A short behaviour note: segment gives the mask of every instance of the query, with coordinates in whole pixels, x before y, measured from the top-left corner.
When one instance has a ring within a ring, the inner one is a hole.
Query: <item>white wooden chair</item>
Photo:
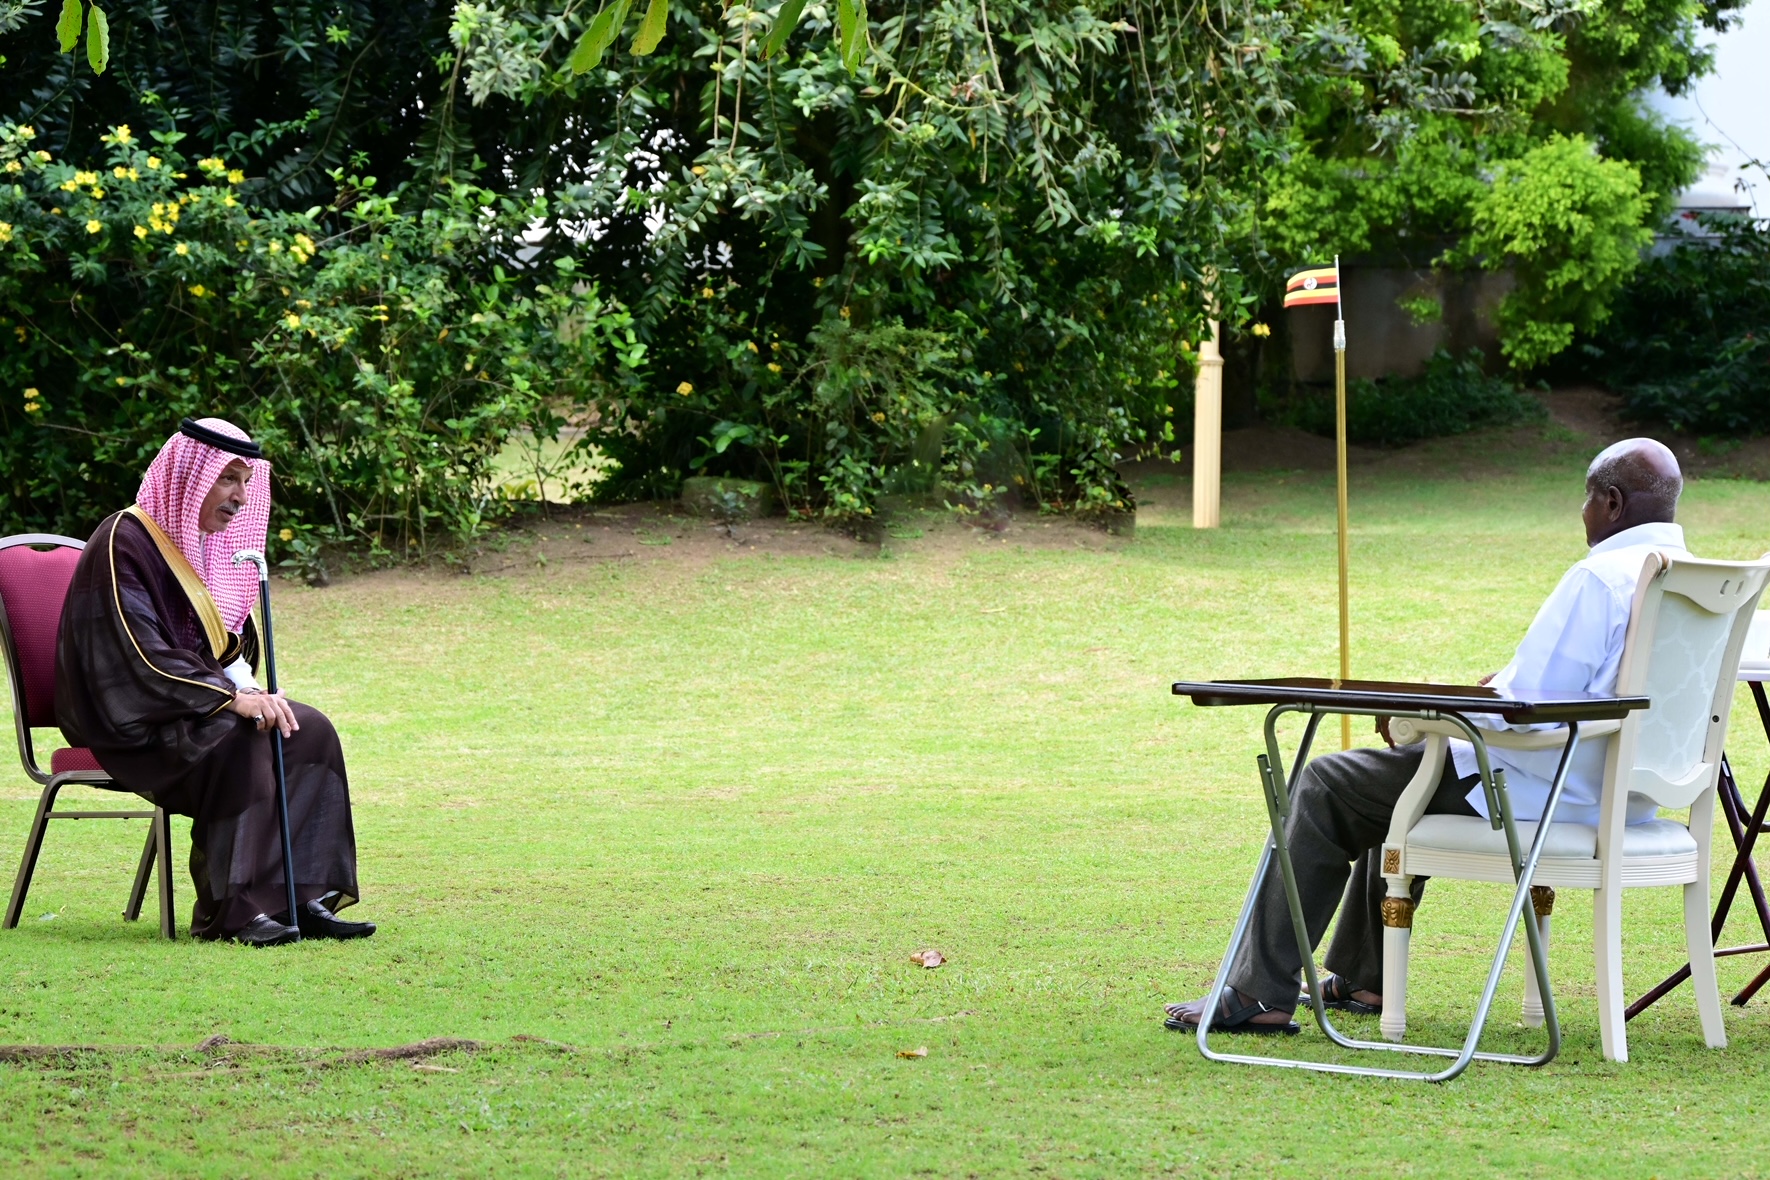
[[[1633,887],[1681,885],[1693,986],[1706,1043],[1719,1049],[1726,1041],[1715,974],[1709,910],[1711,840],[1716,787],[1738,666],[1757,603],[1770,575],[1770,554],[1757,562],[1717,562],[1655,553],[1648,556],[1635,596],[1616,688],[1618,695],[1646,695],[1653,704],[1621,721],[1582,723],[1580,740],[1609,737],[1597,826],[1552,821],[1533,882],[1533,900],[1546,953],[1555,886],[1594,890],[1594,956],[1604,1057],[1627,1061],[1621,962],[1621,891]],[[1413,907],[1409,890],[1415,875],[1513,884],[1516,878],[1503,833],[1486,819],[1423,814],[1442,774],[1448,738],[1462,734],[1445,723],[1397,719],[1391,730],[1398,744],[1424,738],[1426,748],[1420,769],[1398,803],[1382,856],[1386,883],[1383,1036],[1399,1043],[1406,1031],[1407,958]],[[1558,749],[1565,743],[1565,731],[1558,727],[1537,731],[1483,731],[1490,749]],[[1662,818],[1631,826],[1624,823],[1630,794],[1648,797],[1661,808],[1690,808],[1689,825]],[[1540,1026],[1544,1015],[1534,971],[1526,970],[1525,1023]],[[1519,841],[1528,848],[1539,825],[1519,822]]]

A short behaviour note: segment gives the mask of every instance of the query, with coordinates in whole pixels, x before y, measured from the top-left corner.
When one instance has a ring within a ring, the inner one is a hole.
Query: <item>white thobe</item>
[[[1490,684],[1502,696],[1535,698],[1583,694],[1614,695],[1635,591],[1647,555],[1655,550],[1688,557],[1681,526],[1673,523],[1649,523],[1624,530],[1592,547],[1587,557],[1569,569],[1538,612],[1509,663]],[[1540,819],[1562,748],[1532,751],[1507,750],[1489,746],[1489,758],[1495,768],[1504,767],[1514,816],[1522,822]],[[1605,761],[1611,737],[1581,740],[1554,818],[1558,822],[1597,825]],[[1478,773],[1472,744],[1455,738],[1449,744],[1451,757],[1460,778]],[[1630,798],[1626,822],[1639,823],[1654,818],[1657,809],[1649,799]],[[1522,730],[1556,728],[1545,724],[1506,726],[1496,716],[1470,718],[1481,728]],[[1477,783],[1467,800],[1485,818],[1488,814],[1485,793]]]

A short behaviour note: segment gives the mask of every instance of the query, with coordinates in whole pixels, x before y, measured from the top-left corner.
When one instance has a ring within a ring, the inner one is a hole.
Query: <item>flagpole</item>
[[[1333,340],[1336,374],[1336,441],[1339,611],[1339,671],[1341,681],[1350,679],[1349,662],[1349,582],[1347,420],[1345,365],[1346,342],[1340,262],[1337,254],[1335,260],[1336,317]],[[1351,749],[1350,716],[1342,715],[1342,749]]]

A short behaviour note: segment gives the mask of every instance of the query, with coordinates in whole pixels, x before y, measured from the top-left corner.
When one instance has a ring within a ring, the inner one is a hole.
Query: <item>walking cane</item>
[[[298,920],[282,734],[274,725],[270,732],[276,792],[276,801],[284,865],[289,918],[289,925],[298,925]],[[252,562],[258,569],[260,604],[264,632],[262,637],[267,688],[273,695],[278,689],[272,626],[267,562],[261,551],[241,550],[233,556],[234,565]]]

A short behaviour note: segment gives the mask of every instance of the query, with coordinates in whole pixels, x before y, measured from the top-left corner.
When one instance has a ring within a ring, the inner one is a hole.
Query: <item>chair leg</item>
[[[1706,1044],[1712,1048],[1725,1048],[1727,1042],[1717,983],[1709,910],[1708,882],[1705,878],[1684,886],[1685,920],[1691,979]]]
[[[170,815],[164,808],[156,807],[153,821],[155,854],[158,866],[157,877],[159,899],[161,935],[169,940],[177,940],[171,860],[171,846]]]
[[[1406,1011],[1408,958],[1414,905],[1411,895],[1412,877],[1386,877],[1387,895],[1382,902],[1383,936],[1383,1003],[1379,1029],[1386,1040],[1399,1043],[1404,1039],[1407,1023]]]
[[[155,826],[150,822],[126,909],[123,915],[128,922],[138,920],[147,889],[150,874],[155,862],[157,844]]]
[[[1523,1022],[1527,1027],[1540,1028],[1545,1020],[1543,1002],[1534,962],[1530,956],[1528,940],[1525,940],[1526,954],[1525,990],[1523,1005]],[[1533,885],[1531,889],[1534,915],[1538,925],[1545,962],[1548,957],[1552,911],[1555,895],[1552,887]]]
[[[1603,1057],[1620,1062],[1627,1061],[1626,1029],[1623,1000],[1620,928],[1621,924],[1621,888],[1598,888],[1594,893],[1594,960]]]
[[[24,848],[20,864],[1,928],[10,929],[16,928],[22,911],[46,831],[48,819],[61,784],[52,781],[43,791]]]

